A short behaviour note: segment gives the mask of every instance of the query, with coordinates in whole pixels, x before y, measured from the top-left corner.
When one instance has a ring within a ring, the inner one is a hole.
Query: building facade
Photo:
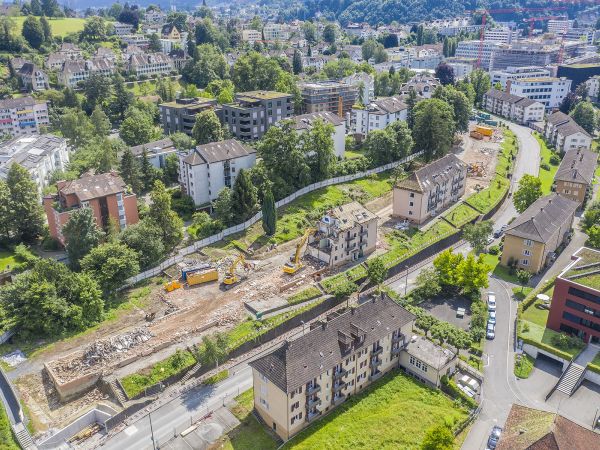
[[[136,54],[130,55],[127,66],[128,68],[128,72],[138,77],[144,76],[149,77],[156,75],[169,75],[174,69],[173,63],[170,57],[162,53],[153,53],[151,54]]]
[[[330,266],[337,266],[351,261],[355,261],[373,252],[376,248],[377,236],[377,217],[357,202],[351,203],[337,207],[326,213],[318,223],[315,232],[309,236],[306,253]]]
[[[0,100],[0,135],[5,135],[13,137],[32,134],[39,134],[41,126],[49,126],[49,121],[47,101],[41,100],[37,100],[32,97],[22,97],[20,98],[8,99]]]
[[[490,69],[492,54],[503,45],[499,42],[487,41],[480,42],[479,40],[474,40],[470,41],[463,41],[459,42],[455,53],[455,57],[466,58],[470,58],[478,60],[481,54],[481,61],[480,68],[486,70]]]
[[[355,87],[358,91],[358,101],[363,104],[367,104],[375,98],[374,79],[373,75],[362,72],[359,72],[342,79],[342,82],[350,85]]]
[[[545,106],[541,103],[527,98],[514,95],[493,88],[484,94],[482,103],[483,109],[492,113],[523,124],[527,124],[533,122],[539,122],[543,120],[545,111]]]
[[[177,154],[177,150],[170,138],[165,138],[160,140],[151,142],[144,144],[130,147],[132,154],[138,158],[142,158],[144,151],[148,160],[154,167],[162,169],[166,168],[166,160],[169,155]]]
[[[597,165],[598,153],[582,148],[578,148],[570,151],[565,154],[557,171],[554,178],[555,188],[555,192],[574,201],[581,205],[592,195],[595,169]]]
[[[449,154],[416,171],[407,178],[399,182],[393,189],[393,216],[402,219],[418,224],[423,223],[460,199],[465,192],[467,165],[460,160],[453,154]]]
[[[592,136],[588,133],[569,116],[557,110],[547,118],[544,128],[544,135],[548,142],[556,148],[559,152],[563,153],[580,148],[590,149],[592,142]]]
[[[231,188],[234,184],[235,180],[241,169],[249,169],[255,165],[256,159],[256,150],[246,146],[233,139],[198,146],[190,152],[179,152],[179,182],[186,194],[192,197],[196,206],[206,205],[217,198],[220,191],[226,187]]]
[[[498,82],[501,86],[502,90],[506,90],[509,81],[512,81],[524,78],[546,78],[551,76],[551,71],[542,67],[530,66],[528,67],[508,67],[503,70],[495,70],[490,73],[491,81],[491,85],[495,86]]]
[[[66,241],[62,231],[64,226],[68,222],[73,211],[86,207],[91,209],[97,225],[102,229],[107,230],[113,220],[122,229],[138,222],[137,197],[130,190],[120,176],[113,172],[96,175],[85,174],[77,180],[71,181],[58,181],[57,186],[57,194],[44,196],[43,203],[48,222],[50,235],[64,245]]]
[[[408,95],[410,91],[414,91],[420,97],[427,99],[431,98],[437,87],[441,86],[440,81],[436,78],[427,73],[421,72],[416,75],[401,87],[400,94],[404,95]]]
[[[303,83],[300,86],[304,110],[307,113],[321,112],[328,111],[336,114],[344,120],[351,110],[358,98],[358,89],[348,84],[335,81],[328,81],[316,82]]]
[[[485,41],[497,42],[505,44],[511,44],[513,40],[518,36],[518,31],[512,29],[508,27],[497,27],[485,31],[484,37]]]
[[[248,141],[260,139],[269,128],[280,120],[293,116],[293,109],[292,96],[289,94],[271,91],[251,91],[253,92],[236,93],[235,98],[233,103],[223,105],[223,123],[226,124],[231,134],[239,139]]]
[[[300,134],[312,128],[313,125],[316,120],[320,120],[334,127],[334,132],[332,136],[334,153],[336,157],[342,159],[345,153],[345,144],[346,126],[344,121],[339,118],[336,114],[329,112],[323,112],[319,113],[316,113],[293,116],[295,130]]]
[[[93,58],[89,60],[66,61],[62,66],[58,75],[58,81],[63,85],[69,87],[77,87],[78,84],[88,79],[91,75],[110,76],[116,71],[115,61],[113,60],[102,58]]]
[[[399,120],[406,121],[408,113],[408,107],[400,96],[394,96],[396,97],[380,98],[369,103],[364,108],[356,107],[352,109],[350,120],[350,127],[351,131],[358,140],[364,140],[371,131],[378,130],[382,130],[388,125]]]
[[[580,205],[576,202],[553,192],[547,196],[539,198],[531,205],[514,221],[510,224],[505,233],[504,245],[500,263],[505,266],[512,266],[535,274],[554,261],[557,248],[566,242],[569,238],[575,212]]]
[[[507,82],[507,89],[510,94],[528,98],[541,103],[548,109],[558,108],[563,99],[570,91],[571,80],[564,78],[545,77],[547,78],[523,78]]]
[[[182,132],[191,136],[194,124],[196,119],[196,115],[205,110],[214,110],[218,117],[222,118],[222,109],[218,107],[216,99],[201,98],[194,98],[176,99],[175,101],[159,104],[161,123],[164,133],[168,135],[177,132]]]
[[[26,63],[18,70],[18,77],[20,78],[23,85],[27,90],[32,91],[41,91],[45,90],[49,88],[49,82],[48,75],[33,63]]]
[[[283,345],[274,351],[250,363],[253,370],[254,396],[255,410],[267,425],[284,440],[289,439],[325,413],[341,404],[350,396],[360,392],[368,385],[399,365],[399,357],[409,339],[415,316],[389,298],[383,295],[336,316],[327,322],[318,323],[307,333],[292,341],[285,341]]]

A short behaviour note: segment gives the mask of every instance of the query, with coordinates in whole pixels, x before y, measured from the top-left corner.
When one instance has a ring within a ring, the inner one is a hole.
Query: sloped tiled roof
[[[113,172],[94,175],[83,175],[80,179],[66,182],[59,190],[64,195],[74,194],[78,197],[80,201],[87,201],[92,199],[122,192],[126,189],[126,184],[120,176]]]
[[[593,181],[595,169],[597,164],[598,154],[592,151],[580,147],[580,148],[567,151],[559,167],[555,176],[555,181],[563,181],[583,183],[591,185]]]
[[[141,156],[145,148],[148,153],[159,153],[162,151],[167,150],[174,149],[173,141],[168,137],[163,139],[135,146],[129,147],[134,156]]]
[[[354,351],[370,345],[413,321],[415,316],[385,295],[384,295],[356,307],[311,330],[304,335],[292,341],[287,341],[274,351],[248,364],[258,371],[286,393],[293,391],[315,377],[332,368]],[[352,341],[352,349],[348,354],[340,340],[340,335],[345,336]],[[353,329],[366,333],[361,344],[356,339],[352,339]]]
[[[458,172],[462,172],[466,167],[465,163],[460,160],[453,154],[449,154],[416,171],[404,180],[400,181],[397,185],[398,188],[402,188],[418,192],[429,192],[431,188],[440,183],[455,177]]]
[[[372,114],[392,114],[407,109],[408,107],[404,102],[402,98],[398,96],[382,98],[372,101],[367,107],[368,111]]]
[[[546,243],[551,236],[566,222],[571,220],[579,204],[574,201],[555,193],[549,195],[538,199],[523,212],[506,230],[506,234],[532,240],[537,242]]]

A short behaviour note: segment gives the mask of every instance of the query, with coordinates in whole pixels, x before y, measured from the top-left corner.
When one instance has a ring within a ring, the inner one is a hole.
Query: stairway
[[[557,387],[557,390],[569,396],[571,396],[578,385],[581,378],[585,370],[585,367],[572,363],[568,368],[566,372],[562,377]]]
[[[116,380],[117,379],[114,379],[110,381],[110,385],[113,392],[118,402],[124,407],[126,403],[128,400],[125,396],[124,392],[118,384]]]
[[[26,450],[33,449],[37,449],[37,448],[32,439],[29,433],[22,422],[20,422],[12,426],[18,441],[22,448]]]
[[[193,367],[192,366],[181,380],[181,384],[183,384],[186,382],[200,369],[201,365],[200,363],[196,363]]]

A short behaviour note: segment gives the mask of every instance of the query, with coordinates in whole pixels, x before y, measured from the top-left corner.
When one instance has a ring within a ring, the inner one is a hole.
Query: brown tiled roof
[[[322,373],[332,368],[353,352],[370,345],[413,321],[416,317],[385,295],[383,295],[338,316],[291,342],[287,342],[271,353],[249,363],[254,368],[286,393],[293,391]],[[352,342],[352,349],[346,353],[340,340],[340,335],[346,335]],[[359,329],[366,334],[360,345],[352,336],[352,329]]]
[[[78,197],[80,201],[87,201],[96,198],[102,197],[113,194],[125,191],[126,184],[120,176],[113,172],[94,175],[83,175],[80,179],[66,182],[64,186],[59,191],[65,195],[74,194]]]
[[[546,243],[555,232],[566,222],[571,220],[579,204],[579,203],[557,194],[553,193],[549,195],[538,199],[523,212],[506,230],[506,234],[532,240],[537,242]]]
[[[447,180],[455,177],[457,173],[463,171],[466,167],[465,163],[460,160],[453,154],[449,154],[416,171],[404,180],[400,181],[397,185],[398,188],[412,190],[418,192],[428,192],[435,185]]]
[[[593,181],[595,169],[597,164],[598,154],[592,151],[580,147],[580,148],[567,151],[555,175],[554,180],[583,183],[591,185]]]
[[[600,448],[600,435],[561,416],[554,413],[534,409],[519,405],[513,404],[498,443],[496,450],[588,450]]]
[[[7,109],[25,107],[30,107],[38,103],[46,103],[46,101],[36,101],[33,97],[27,96],[26,97],[14,98],[9,98],[0,100],[0,108],[5,108]]]
[[[183,161],[191,165],[209,164],[221,161],[224,161],[249,155],[249,154],[256,153],[256,150],[246,146],[234,139],[220,141],[198,146],[190,152],[188,156]]]

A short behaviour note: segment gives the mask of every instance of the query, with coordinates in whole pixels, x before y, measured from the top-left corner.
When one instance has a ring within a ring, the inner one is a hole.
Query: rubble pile
[[[130,349],[149,340],[153,336],[147,328],[137,328],[127,333],[106,339],[96,341],[88,346],[84,351],[81,360],[84,366],[91,366],[107,360],[111,359],[120,353],[126,352]]]

